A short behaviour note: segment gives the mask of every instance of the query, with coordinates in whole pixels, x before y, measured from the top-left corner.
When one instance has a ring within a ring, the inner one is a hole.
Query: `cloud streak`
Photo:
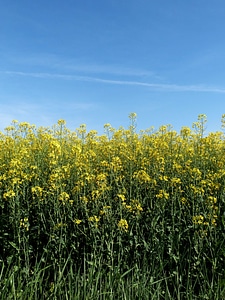
[[[151,71],[144,69],[129,67],[117,64],[112,64],[84,63],[80,62],[80,60],[68,59],[64,59],[53,54],[48,54],[35,54],[27,56],[19,55],[18,54],[14,55],[11,54],[5,55],[6,60],[19,68],[20,66],[37,67],[43,67],[48,68],[54,72],[74,72],[84,74],[106,74],[124,76],[131,76],[152,77],[158,79],[162,79],[158,75]]]
[[[130,86],[137,86],[144,87],[160,91],[179,92],[199,92],[220,93],[225,93],[225,88],[205,85],[187,85],[152,83],[140,81],[118,80],[105,79],[97,77],[81,76],[76,75],[72,75],[53,73],[45,73],[31,72],[9,71],[2,71],[1,74],[12,76],[20,76],[37,78],[46,79],[57,79],[74,81],[93,82],[97,83],[117,85]]]

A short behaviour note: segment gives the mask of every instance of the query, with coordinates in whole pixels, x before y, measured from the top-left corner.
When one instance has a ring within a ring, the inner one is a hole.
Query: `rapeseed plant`
[[[88,132],[84,123],[74,133],[67,129],[65,120],[60,120],[52,128],[36,127],[26,122],[19,123],[16,119],[0,135],[0,241],[2,245],[0,252],[0,262],[17,264],[24,275],[30,267],[33,271],[38,261],[39,271],[46,270],[45,277],[49,287],[52,282],[56,294],[57,279],[53,272],[79,272],[83,277],[87,269],[86,262],[96,270],[96,261],[101,261],[102,274],[107,274],[108,270],[119,270],[116,276],[121,280],[129,270],[137,268],[136,276],[140,279],[143,269],[156,280],[149,287],[149,293],[158,285],[158,299],[163,299],[165,294],[172,299],[182,299],[183,288],[192,293],[194,299],[210,292],[210,297],[215,299],[215,290],[221,290],[224,274],[225,257],[224,252],[225,239],[224,235],[225,215],[224,191],[225,187],[225,137],[223,132],[211,133],[205,137],[207,117],[199,114],[198,121],[193,123],[193,130],[187,127],[182,127],[179,134],[173,130],[172,125],[163,125],[157,130],[150,129],[137,133],[137,115],[131,112],[129,129],[115,129],[109,124],[104,125],[105,133],[101,136],[94,130]],[[222,129],[225,128],[225,115],[222,115]],[[28,276],[18,281],[25,282],[30,280]]]
[[[123,219],[121,219],[118,223],[118,228],[123,231],[127,232],[128,230],[128,224],[127,220]]]

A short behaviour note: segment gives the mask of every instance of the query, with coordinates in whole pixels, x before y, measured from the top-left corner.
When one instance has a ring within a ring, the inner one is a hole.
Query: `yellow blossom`
[[[203,224],[204,222],[203,223],[204,219],[204,216],[200,215],[195,215],[197,216],[193,216],[192,220],[193,218],[193,223],[196,224]]]
[[[128,223],[126,219],[120,219],[120,220],[117,225],[118,225],[118,228],[123,231],[127,232],[128,230]]]
[[[95,227],[98,227],[98,224],[100,220],[100,217],[97,217],[95,214],[94,216],[90,216],[88,219],[88,221],[92,223]]]
[[[75,219],[74,222],[77,226],[78,225],[83,221],[79,219]]]
[[[3,196],[4,199],[12,198],[16,196],[16,194],[13,190],[9,190],[9,191],[4,193]]]
[[[158,194],[157,193],[156,198],[160,198],[163,199],[161,198],[169,199],[169,193],[164,190],[160,190]]]
[[[121,201],[125,201],[126,199],[125,195],[121,194],[117,194],[117,196]]]
[[[25,218],[20,220],[20,228],[22,228],[26,230],[27,232],[29,229],[29,221],[27,217],[25,217]]]

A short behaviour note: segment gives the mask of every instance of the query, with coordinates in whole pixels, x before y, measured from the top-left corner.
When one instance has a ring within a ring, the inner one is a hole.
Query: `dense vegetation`
[[[193,123],[193,128],[183,127],[178,134],[170,125],[162,126],[156,131],[150,129],[136,133],[136,115],[131,113],[129,129],[113,129],[109,123],[104,126],[105,134],[100,136],[93,130],[87,133],[85,125],[81,125],[74,133],[67,129],[63,119],[51,128],[37,127],[24,122],[19,124],[16,120],[0,134],[0,299],[80,299],[210,299],[218,300],[225,299],[225,136],[223,132],[216,132],[205,135],[206,116],[200,114],[197,122]],[[222,120],[222,129],[225,123],[223,115]]]

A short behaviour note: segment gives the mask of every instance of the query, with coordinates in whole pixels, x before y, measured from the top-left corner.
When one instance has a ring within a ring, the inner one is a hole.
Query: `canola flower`
[[[126,219],[121,219],[118,223],[118,228],[123,231],[127,232],[128,230],[128,223]]]
[[[128,269],[134,270],[138,267],[138,275],[147,266],[164,290],[168,288],[173,279],[181,286],[185,286],[188,277],[188,286],[192,289],[209,279],[207,283],[207,289],[218,275],[222,283],[224,273],[225,177],[225,115],[222,116],[222,131],[205,134],[207,117],[201,114],[191,129],[183,126],[179,132],[174,131],[171,125],[163,125],[158,129],[150,128],[136,133],[137,126],[136,113],[129,115],[130,125],[127,129],[120,127],[116,129],[110,124],[104,125],[104,134],[100,135],[94,130],[88,132],[85,123],[74,131],[67,129],[65,119],[50,127],[37,127],[26,122],[13,121],[0,135],[0,256],[1,260],[17,265],[29,276],[26,270],[35,270],[35,261],[44,269],[54,291],[55,270],[60,273],[60,278],[69,271],[73,270],[74,274],[80,270],[94,271],[98,269],[96,262],[101,262],[103,271],[117,270],[122,274],[131,274]],[[165,277],[169,279],[168,284],[163,287]],[[55,266],[54,272],[50,271],[51,266]]]
[[[78,219],[75,219],[74,222],[77,226],[78,225],[82,223],[82,220]]]
[[[20,220],[20,228],[22,228],[26,230],[27,231],[29,231],[29,221],[27,217],[26,217]]]
[[[223,132],[216,132],[204,137],[204,132],[207,119],[205,115],[200,115],[197,122],[193,123],[193,130],[187,127],[182,127],[180,134],[173,130],[171,125],[163,125],[157,130],[146,130],[136,133],[136,113],[130,113],[130,125],[128,129],[121,128],[115,129],[109,124],[104,124],[105,134],[99,136],[94,129],[87,133],[86,125],[82,124],[74,133],[66,127],[66,120],[60,120],[52,128],[36,127],[26,122],[13,121],[0,136],[0,203],[3,208],[11,208],[17,217],[21,228],[29,229],[33,224],[22,218],[15,204],[17,200],[23,207],[23,212],[29,216],[36,210],[52,211],[58,209],[63,211],[63,218],[56,214],[48,218],[52,228],[69,227],[73,225],[85,226],[89,223],[100,229],[109,226],[116,226],[127,233],[129,223],[136,227],[135,222],[145,218],[150,211],[159,206],[164,207],[176,202],[179,207],[186,210],[193,225],[202,226],[206,231],[210,226],[214,229],[221,220],[220,203],[220,194],[224,187],[225,169],[225,158],[224,153],[225,141]],[[37,216],[33,223],[40,221]],[[224,125],[224,114],[222,120],[222,129]],[[117,216],[123,216],[119,222]]]

